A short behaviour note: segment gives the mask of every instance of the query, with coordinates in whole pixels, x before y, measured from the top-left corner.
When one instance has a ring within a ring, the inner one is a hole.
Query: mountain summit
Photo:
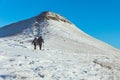
[[[72,24],[72,23],[63,17],[58,14],[48,11],[44,11],[46,12],[43,12],[40,14],[32,18],[17,22],[3,27],[4,28],[0,28],[0,37],[3,37],[12,36],[23,32],[25,29],[30,28],[37,22],[40,23],[44,22],[48,20],[51,20],[65,22],[71,24]]]
[[[40,22],[38,21],[50,20],[50,19],[53,20],[59,21],[66,22],[71,24],[72,23],[58,14],[48,11],[46,11],[40,14],[41,15],[36,16],[37,21]]]
[[[41,14],[26,20],[20,21],[6,26],[2,28],[0,28],[0,63],[0,75],[0,80],[31,80],[84,80],[119,80],[120,78],[120,51],[109,45],[103,42],[92,37],[76,27],[75,25],[65,18],[55,13],[47,11],[48,12],[42,12]],[[38,36],[42,36],[44,43],[42,47],[42,51],[38,50],[33,50],[33,46],[31,44],[32,40],[36,37],[40,37]]]

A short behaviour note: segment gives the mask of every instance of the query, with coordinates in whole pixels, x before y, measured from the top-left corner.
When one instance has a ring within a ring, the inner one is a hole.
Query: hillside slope
[[[85,33],[79,29],[72,23],[63,17],[58,14],[51,12],[44,12],[39,15],[29,19],[22,21],[0,28],[0,59],[0,80],[119,80],[120,78],[120,51],[107,44],[92,37]],[[33,50],[33,46],[31,45],[31,41],[36,37],[40,36],[40,35],[43,37],[44,41],[43,48],[42,46],[42,51],[38,50]]]

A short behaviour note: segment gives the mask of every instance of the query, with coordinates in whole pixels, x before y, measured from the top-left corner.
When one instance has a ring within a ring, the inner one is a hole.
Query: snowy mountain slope
[[[32,19],[25,20],[15,23],[5,26],[2,28],[0,28],[0,37],[3,37],[12,36],[22,32],[24,30],[32,26],[32,25],[35,21],[35,18],[30,18]]]
[[[76,26],[66,19],[58,14],[56,14],[52,12],[44,12],[39,15],[27,20],[26,20],[6,26],[2,28],[0,28],[0,58],[0,80],[119,80],[120,78],[120,51],[107,44],[96,39],[88,35],[82,31],[77,28]],[[36,36],[40,36],[41,34],[44,40],[43,50],[41,51],[37,50],[33,50],[33,45],[32,47],[31,42]]]
[[[30,19],[26,20],[16,23],[6,26],[0,29],[0,36],[3,37],[16,35],[23,39],[24,37],[26,40],[26,36],[28,39],[30,36],[32,40],[34,38],[32,37],[39,36],[40,34],[45,38],[46,46],[46,47],[53,48],[57,45],[58,45],[59,50],[62,47],[66,47],[70,46],[68,47],[70,48],[71,44],[73,45],[76,44],[74,45],[78,44],[79,45],[75,47],[78,47],[83,48],[83,49],[79,49],[79,50],[83,50],[86,47],[83,46],[91,46],[88,48],[91,48],[90,50],[94,51],[92,49],[97,48],[94,50],[99,49],[100,49],[104,51],[112,50],[113,49],[117,51],[117,50],[112,47],[111,48],[108,44],[107,46],[106,44],[91,37],[82,31],[80,30],[74,25],[69,21],[61,16],[57,14],[50,12],[44,12],[42,13],[41,14]],[[57,43],[59,42],[60,40],[62,44]],[[63,45],[67,44],[66,45],[66,46]],[[55,44],[50,44],[53,43]],[[70,44],[68,43],[72,43]],[[68,49],[70,50],[71,50],[71,49]],[[56,41],[57,40],[59,41]]]

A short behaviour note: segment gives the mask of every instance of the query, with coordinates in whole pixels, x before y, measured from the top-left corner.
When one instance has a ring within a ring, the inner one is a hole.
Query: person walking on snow
[[[34,49],[36,49],[36,46],[39,45],[39,47],[40,51],[42,47],[42,43],[44,43],[42,36],[41,36],[38,38],[34,37],[36,38],[32,41],[32,44],[34,44]]]
[[[32,42],[33,46],[34,44],[34,49],[36,49],[37,42],[37,38],[36,36]]]
[[[41,51],[42,45],[44,42],[42,36],[40,36],[37,41],[38,41],[39,48]]]

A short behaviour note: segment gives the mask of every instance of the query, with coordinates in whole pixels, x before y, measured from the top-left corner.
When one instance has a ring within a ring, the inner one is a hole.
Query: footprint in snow
[[[10,60],[9,58],[9,62],[11,62],[15,61],[15,58],[11,58]]]

